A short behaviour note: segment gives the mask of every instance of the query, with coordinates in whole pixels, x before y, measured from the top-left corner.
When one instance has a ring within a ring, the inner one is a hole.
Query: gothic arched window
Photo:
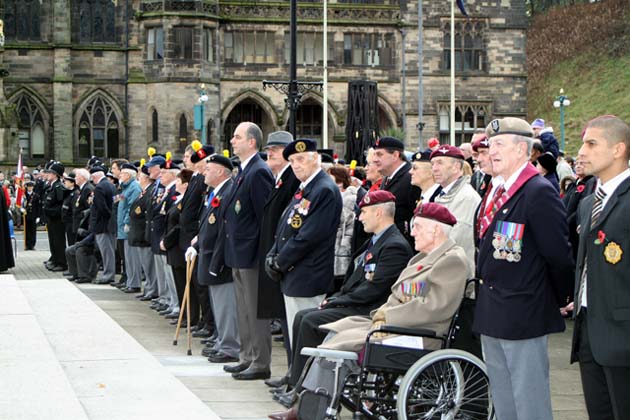
[[[457,22],[455,25],[455,70],[466,72],[482,72],[487,71],[486,67],[484,39],[483,37],[485,26],[484,22],[478,21],[467,21],[465,22]],[[450,44],[451,40],[450,27],[450,22],[444,24],[443,28],[444,34],[443,43],[443,70],[450,70],[451,66],[451,55]]]
[[[158,125],[159,123],[157,110],[154,109],[152,112],[151,134],[151,141],[153,144],[157,144],[159,139],[158,132]]]
[[[32,158],[43,158],[45,155],[45,124],[40,107],[27,95],[21,95],[15,102],[17,117],[18,115],[18,136],[19,146],[22,150],[23,155]]]
[[[109,102],[101,96],[97,95],[91,99],[85,107],[80,116],[78,128],[79,154],[78,158],[88,158],[94,155],[99,157],[114,158],[119,157],[119,122],[113,108]]]
[[[74,4],[78,5],[77,17],[78,29],[78,41],[81,43],[104,43],[116,41],[116,4],[111,0],[80,0]]]
[[[180,152],[183,152],[188,142],[188,123],[185,114],[181,114],[179,118],[179,146]]]
[[[19,41],[26,40],[40,40],[41,36],[40,22],[41,10],[40,0],[5,0],[4,5],[4,22],[5,24],[4,33],[7,40],[15,40]]]

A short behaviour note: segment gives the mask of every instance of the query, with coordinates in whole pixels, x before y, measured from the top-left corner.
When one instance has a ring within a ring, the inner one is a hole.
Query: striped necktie
[[[606,194],[601,186],[596,190],[592,208],[590,228],[592,229],[597,223],[601,215],[603,208],[603,199],[605,198]],[[580,282],[577,300],[574,304],[576,310],[576,314],[578,314],[581,308],[583,295],[585,293],[585,289],[587,274],[587,260],[585,256],[584,266],[581,277]]]

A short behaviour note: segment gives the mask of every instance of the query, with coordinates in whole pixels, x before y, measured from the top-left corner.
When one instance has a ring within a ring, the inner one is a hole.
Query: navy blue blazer
[[[541,176],[535,175],[526,182],[503,207],[499,209],[480,243],[476,269],[477,275],[482,281],[477,298],[473,328],[475,332],[497,338],[515,340],[533,338],[564,330],[565,325],[559,311],[567,292],[573,265],[570,246],[568,240],[568,227],[565,208],[553,186]],[[499,221],[524,225],[520,258],[519,262],[510,262],[505,259],[497,259],[493,242],[493,235]]]
[[[264,211],[264,205],[274,186],[274,178],[269,168],[259,155],[255,154],[242,172],[235,177],[235,184],[230,199],[226,203],[226,208],[224,217],[225,249],[225,265],[232,268],[253,268],[258,266],[259,250],[259,237]]]
[[[116,194],[116,188],[105,176],[94,186],[93,196],[93,200],[90,213],[90,233],[98,234],[107,233],[111,233],[108,228],[112,213],[113,201]]]
[[[337,231],[340,220],[342,205],[341,193],[331,177],[321,170],[305,188],[300,199],[296,194],[277,223],[276,240],[270,252],[277,255],[277,262],[284,275],[281,284],[282,294],[292,297],[311,297],[331,292],[333,287],[334,273],[334,251]],[[305,201],[309,202],[306,215],[296,209]]]
[[[204,175],[201,173],[197,173],[192,178],[181,201],[179,239],[179,246],[181,250],[185,251],[190,245],[192,239],[198,234],[199,226],[199,219],[203,206],[207,191],[207,187],[204,181]]]
[[[195,246],[198,252],[197,263],[197,278],[199,283],[206,286],[217,285],[227,283],[232,281],[231,270],[225,267],[224,260],[224,236],[222,231],[223,227],[222,222],[226,208],[225,204],[229,199],[234,183],[233,179],[229,179],[219,190],[215,190],[214,200],[219,203],[217,208],[209,205],[202,211],[197,242]],[[209,274],[214,272],[216,276]]]
[[[588,335],[593,356],[596,362],[604,366],[630,366],[630,283],[629,279],[630,265],[630,225],[627,220],[630,213],[630,177],[622,182],[608,199],[596,224],[590,228],[594,194],[583,199],[578,208],[578,222],[581,226],[577,264],[575,272],[575,300],[578,300],[579,284],[584,265],[587,261],[587,281],[586,286]],[[572,354],[572,361],[577,361],[576,354],[579,347],[577,327],[574,331]],[[604,243],[594,244],[600,230],[605,234]]]
[[[167,191],[164,186],[162,193],[152,201],[152,206],[151,219],[148,221],[151,235],[151,246],[153,254],[165,254],[165,252],[160,249],[159,245],[165,233],[166,227],[166,217],[167,213],[178,194],[175,189],[175,185],[172,185]],[[147,211],[147,217],[149,217],[149,213]]]

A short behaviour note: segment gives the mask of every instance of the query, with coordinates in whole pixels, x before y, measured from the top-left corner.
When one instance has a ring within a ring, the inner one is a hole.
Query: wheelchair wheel
[[[490,384],[486,373],[485,364],[475,356],[469,353],[454,349],[445,349],[431,352],[416,362],[407,372],[400,385],[397,397],[397,408],[398,418],[402,420],[413,419],[432,420],[436,419],[445,420],[486,420],[495,418],[490,393]]]

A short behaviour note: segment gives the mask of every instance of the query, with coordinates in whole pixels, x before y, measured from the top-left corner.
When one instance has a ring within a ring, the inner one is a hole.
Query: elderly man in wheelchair
[[[337,419],[341,405],[352,412],[353,419],[486,419],[494,418],[484,363],[474,354],[480,355],[478,343],[473,340],[470,328],[472,320],[463,315],[472,312],[472,300],[466,297],[471,269],[464,250],[448,238],[456,219],[443,205],[428,202],[416,210],[412,229],[417,255],[412,258],[393,286],[387,302],[367,317],[353,316],[320,327],[330,332],[319,348],[305,348],[301,353],[312,357],[302,373],[299,403],[286,412],[269,415],[273,419]],[[470,351],[475,354],[456,349],[450,346]]]

